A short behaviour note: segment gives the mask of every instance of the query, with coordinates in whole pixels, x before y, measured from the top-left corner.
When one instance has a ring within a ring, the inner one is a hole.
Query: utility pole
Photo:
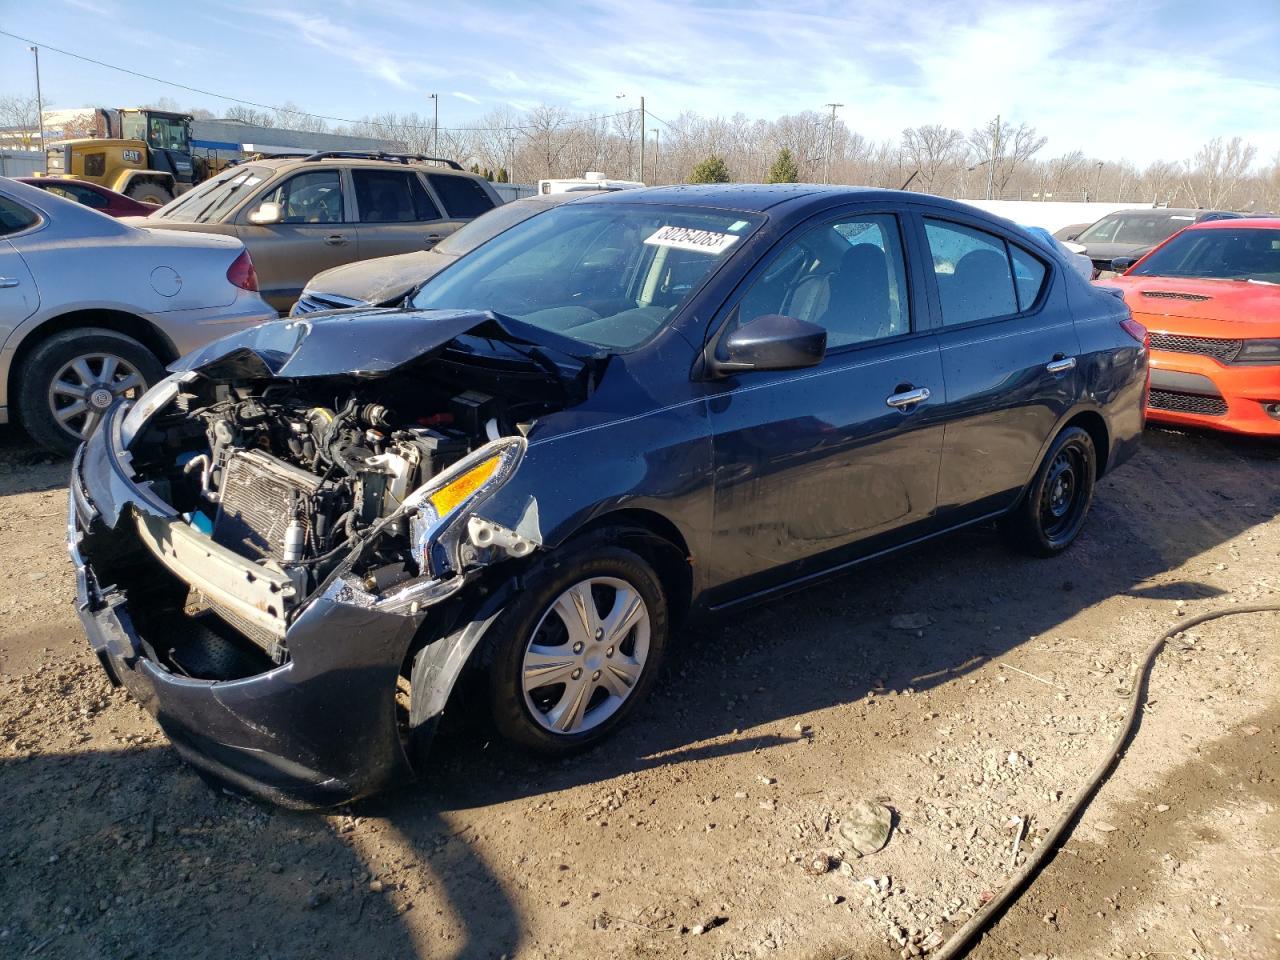
[[[653,180],[655,185],[659,180],[659,144],[660,128],[651,128],[651,132],[653,133],[655,142],[654,147],[653,174]]]
[[[515,168],[516,156],[515,139],[515,135],[509,135],[509,155],[508,182],[512,184],[516,184]]]
[[[988,165],[988,178],[985,199],[991,200],[994,184],[994,172],[997,158],[1002,155],[1001,130],[1001,116],[997,115],[995,123],[995,129],[991,154]]]
[[[435,155],[438,151],[438,105],[439,99],[437,93],[432,93],[428,96],[433,102],[433,132],[431,152]]]
[[[828,143],[824,165],[824,184],[830,184],[831,156],[834,150],[834,134],[837,109],[845,105],[841,103],[829,103],[825,105],[831,109],[831,113],[828,128]]]
[[[37,100],[38,122],[40,142],[40,149],[43,154],[45,150],[45,133],[43,119],[43,112],[39,60],[38,46],[31,46],[30,49],[34,56],[35,60],[35,73]]]
[[[645,123],[646,119],[645,104],[645,99],[643,95],[639,97],[640,105],[640,141],[639,164],[640,170],[638,179],[644,183],[645,155],[645,145],[646,141],[645,132]]]

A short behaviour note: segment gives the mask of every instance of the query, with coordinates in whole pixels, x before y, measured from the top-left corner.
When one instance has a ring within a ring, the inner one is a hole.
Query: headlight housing
[[[1239,364],[1280,364],[1280,339],[1245,339],[1239,352],[1232,362]]]
[[[527,447],[523,437],[507,437],[491,442],[435,477],[427,484],[407,496],[403,508],[416,508],[409,522],[414,555],[420,565],[420,573],[439,576],[459,570],[457,551],[460,538],[466,527],[464,520],[470,511],[506,482],[514,472]]]

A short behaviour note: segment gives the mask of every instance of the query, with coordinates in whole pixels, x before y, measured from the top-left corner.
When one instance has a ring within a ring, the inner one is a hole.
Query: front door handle
[[[424,240],[427,245],[434,245],[443,239],[443,235],[435,233],[425,234]]]
[[[336,246],[341,246],[348,243],[348,237],[341,235],[330,235],[323,240],[327,245]]]
[[[1045,369],[1052,374],[1058,374],[1067,372],[1075,368],[1077,362],[1075,357],[1069,357],[1059,354],[1052,361],[1047,364]]]
[[[0,288],[13,288],[20,285],[20,280],[17,278],[12,278],[0,277]]]
[[[922,387],[908,390],[890,395],[885,401],[887,405],[907,412],[916,405],[929,399],[932,393],[926,388]]]

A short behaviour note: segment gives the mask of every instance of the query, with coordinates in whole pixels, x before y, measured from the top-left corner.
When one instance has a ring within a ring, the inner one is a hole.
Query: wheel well
[[[1064,427],[1078,426],[1087,431],[1093,442],[1097,458],[1097,477],[1101,478],[1105,473],[1107,468],[1109,451],[1109,434],[1105,421],[1100,414],[1093,411],[1083,411],[1072,418]]]
[[[692,561],[686,541],[678,529],[669,519],[655,512],[642,509],[622,509],[607,513],[595,518],[573,533],[567,542],[603,529],[617,530],[621,539],[650,563],[658,574],[666,590],[672,625],[678,625],[689,611],[692,599],[693,581]]]
[[[68,313],[46,321],[26,335],[18,347],[11,364],[7,387],[10,398],[15,395],[22,367],[27,356],[41,343],[52,336],[75,328],[90,327],[108,329],[134,338],[145,346],[166,366],[179,357],[176,348],[166,335],[151,323],[135,315],[120,311],[101,309],[92,309]]]

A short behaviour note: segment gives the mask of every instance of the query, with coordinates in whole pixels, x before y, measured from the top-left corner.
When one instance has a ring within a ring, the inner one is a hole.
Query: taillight
[[[238,288],[252,292],[257,292],[259,288],[257,275],[251,257],[246,249],[236,259],[227,270],[227,280]]]
[[[1131,318],[1128,318],[1121,321],[1120,325],[1128,335],[1149,350],[1150,345],[1150,337],[1147,328],[1139,322]]]

